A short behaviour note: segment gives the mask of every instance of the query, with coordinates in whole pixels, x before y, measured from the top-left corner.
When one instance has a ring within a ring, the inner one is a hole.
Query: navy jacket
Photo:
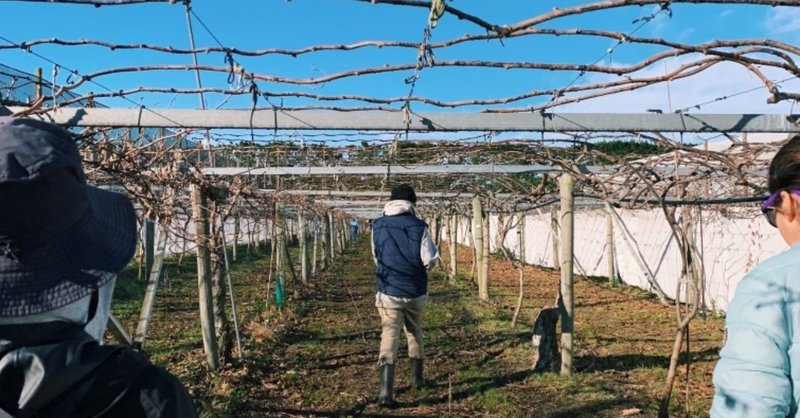
[[[389,296],[408,298],[415,298],[426,294],[428,281],[426,266],[421,255],[423,243],[423,238],[426,238],[427,224],[409,211],[391,215],[385,215],[373,222],[373,249],[377,267],[376,278],[378,291]]]

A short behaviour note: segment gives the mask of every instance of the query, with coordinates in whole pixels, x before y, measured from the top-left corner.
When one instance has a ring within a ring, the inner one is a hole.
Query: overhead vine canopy
[[[35,114],[73,106],[131,108],[154,113],[167,108],[237,109],[259,111],[325,110],[338,112],[345,121],[352,112],[368,110],[390,112],[409,122],[417,112],[539,113],[580,111],[690,113],[791,113],[800,92],[796,27],[800,15],[796,0],[627,0],[540,2],[495,1],[489,8],[483,0],[357,0],[188,3],[172,1],[78,0],[17,2],[13,9],[38,18],[38,26],[0,32],[0,99],[5,106],[29,106]],[[119,157],[101,160],[99,170],[122,184],[141,182],[137,190],[174,180],[179,167],[173,162],[177,146],[195,141],[214,146],[208,155],[182,158],[201,169],[211,166],[267,167],[282,166],[386,166],[384,175],[290,176],[246,180],[266,189],[383,190],[395,166],[509,164],[545,165],[582,176],[585,193],[617,202],[663,199],[675,188],[712,175],[729,177],[732,186],[714,191],[720,197],[757,194],[764,183],[754,178],[771,148],[736,143],[730,152],[702,152],[686,147],[720,135],[683,137],[642,131],[613,133],[565,132],[560,133],[477,131],[444,134],[378,130],[324,131],[284,129],[195,130],[187,129],[121,135],[138,138],[138,145],[110,146],[121,133],[105,131],[91,144]],[[546,175],[528,172],[519,174],[465,173],[411,175],[404,178],[424,191],[513,193],[534,201],[553,192],[555,185]],[[741,26],[742,15],[753,16],[752,25],[774,25],[758,31]],[[157,167],[160,171],[145,180],[132,175]],[[678,177],[676,166],[692,166],[691,175]],[[145,144],[172,144],[169,151],[157,151]],[[603,175],[585,170],[585,166],[605,167]],[[0,7],[6,16],[15,15],[7,2]],[[62,14],[68,9],[76,21],[64,21]],[[632,140],[645,146],[624,148]],[[682,154],[666,153],[681,148]]]

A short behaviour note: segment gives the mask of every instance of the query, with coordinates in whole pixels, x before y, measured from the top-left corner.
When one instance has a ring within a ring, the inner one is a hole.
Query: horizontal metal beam
[[[387,199],[390,197],[390,191],[348,191],[326,190],[283,190],[278,193],[295,195],[329,197],[344,197],[348,198],[361,197],[381,197]],[[468,192],[416,192],[416,197],[421,198],[473,198],[476,194]],[[496,198],[509,198],[515,195],[508,193],[497,193],[493,195]],[[278,192],[274,189],[260,189],[259,191],[267,193],[273,193]]]
[[[314,202],[321,205],[334,208],[382,208],[387,202],[386,200],[382,201],[376,200],[315,200]]]
[[[175,4],[177,0],[19,0],[17,1],[38,2],[54,3],[81,4],[85,4],[92,5],[97,7],[111,5],[126,5],[139,3],[156,2]]]
[[[401,166],[342,166],[322,167],[318,166],[308,167],[266,167],[258,168],[236,167],[210,167],[201,169],[204,175],[228,176],[237,175],[251,176],[260,175],[352,175],[377,174],[385,174],[389,171],[393,174],[487,174],[491,173],[504,174],[535,172],[559,172],[563,171],[561,167],[545,165],[447,165]],[[588,173],[597,173],[610,172],[610,170],[600,166],[587,166],[584,170]]]
[[[250,109],[231,110],[155,109],[60,108],[36,116],[62,125],[85,127],[142,127],[246,129],[337,130],[374,130],[438,132],[455,131],[600,132],[760,132],[791,133],[800,132],[798,124],[799,115],[759,114],[614,113],[447,113],[443,112],[413,113],[408,124],[402,112],[378,111],[360,111],[344,112],[313,110],[259,110],[252,113]],[[0,108],[0,115],[27,110],[25,107]]]

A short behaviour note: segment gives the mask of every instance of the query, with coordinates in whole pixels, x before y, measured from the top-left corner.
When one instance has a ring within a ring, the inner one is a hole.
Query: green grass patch
[[[508,394],[496,389],[490,389],[482,393],[478,394],[474,397],[474,404],[489,413],[496,414],[505,417],[522,416],[524,406],[516,405]]]

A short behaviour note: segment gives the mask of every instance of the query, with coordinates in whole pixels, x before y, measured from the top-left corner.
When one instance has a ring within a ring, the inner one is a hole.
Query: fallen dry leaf
[[[637,408],[632,408],[628,409],[622,411],[622,417],[627,417],[631,416],[638,415],[642,412],[641,409]]]

